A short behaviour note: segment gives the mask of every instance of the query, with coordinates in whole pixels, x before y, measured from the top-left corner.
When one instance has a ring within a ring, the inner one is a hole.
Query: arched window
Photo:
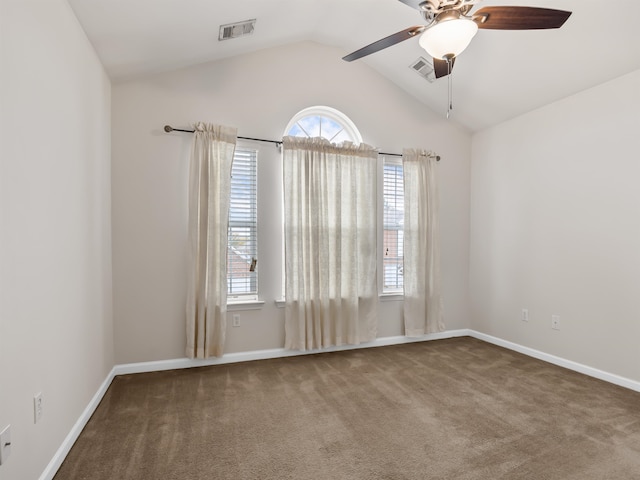
[[[341,112],[335,109],[325,106],[312,106],[304,109],[296,114],[289,123],[285,131],[285,136],[291,136],[311,138],[318,137],[324,137],[332,143],[341,143],[344,141],[349,141],[355,144],[362,144],[362,138],[354,123],[345,115]]]

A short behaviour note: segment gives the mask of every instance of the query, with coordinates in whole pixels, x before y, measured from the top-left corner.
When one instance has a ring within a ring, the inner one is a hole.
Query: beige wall
[[[114,308],[117,363],[177,358],[184,357],[184,307],[186,268],[187,182],[190,135],[162,133],[165,123],[181,128],[199,120],[236,126],[240,135],[272,139],[281,138],[288,121],[301,109],[314,105],[326,105],[342,111],[357,125],[366,142],[387,151],[400,152],[403,147],[420,147],[436,150],[441,156],[442,266],[447,327],[452,329],[468,327],[468,235],[470,135],[430,111],[364,64],[342,62],[340,50],[307,42],[262,51],[252,54],[113,85],[113,218]],[[280,285],[267,285],[263,297],[266,303],[260,310],[242,312],[242,327],[228,329],[227,352],[283,347],[283,310],[276,308],[273,301],[281,296]],[[401,335],[402,331],[401,302],[381,302],[379,336]],[[260,168],[278,182],[278,152],[273,148],[259,160]],[[260,204],[272,221],[263,223],[258,228],[280,228],[279,203]],[[277,262],[267,266],[268,256],[260,255],[259,268],[279,269]],[[272,245],[262,245],[263,251],[278,252],[281,246],[276,242]]]
[[[1,480],[28,480],[38,478],[113,366],[113,328],[111,310],[110,175],[110,83],[66,0],[3,0],[0,4],[0,123],[0,429],[11,423],[12,455],[0,468]],[[33,394],[42,392],[44,402],[43,417],[37,425],[33,419]]]
[[[471,221],[470,290],[472,295],[471,328],[640,382],[640,204],[638,138],[640,122],[640,70],[617,79],[509,121],[474,136],[471,184]],[[555,331],[550,328],[551,314],[561,315],[561,330]],[[521,308],[529,308],[530,322],[520,321]]]
[[[180,126],[201,120],[238,126],[240,135],[279,139],[289,119],[303,107],[322,104],[342,110],[357,124],[366,142],[395,153],[407,146],[430,148],[440,153],[442,262],[446,323],[450,329],[467,327],[639,381],[640,263],[639,173],[634,137],[640,121],[639,71],[479,133],[473,137],[430,111],[362,63],[344,64],[337,50],[312,43],[295,44],[113,86],[113,123],[110,127],[111,84],[65,0],[0,0],[0,428],[12,424],[13,453],[0,470],[0,480],[38,478],[114,364],[183,357],[184,324],[187,158],[191,136],[162,133],[164,123]],[[280,296],[279,284],[263,288],[264,308],[242,312],[242,327],[229,330],[227,351],[234,353],[283,346],[283,311],[272,302]],[[402,302],[380,302],[379,337],[402,334]],[[278,181],[279,156],[274,149],[260,158],[263,173]],[[33,394],[43,392],[44,414],[40,423],[33,424]],[[114,322],[111,309],[111,200],[113,204]],[[279,228],[278,205],[265,197],[261,209],[274,211],[270,228]],[[561,331],[550,330],[550,314],[561,315]],[[278,263],[263,257],[260,268],[278,270]],[[519,320],[522,307],[529,309],[529,323]],[[266,252],[281,248],[277,242],[261,246]]]

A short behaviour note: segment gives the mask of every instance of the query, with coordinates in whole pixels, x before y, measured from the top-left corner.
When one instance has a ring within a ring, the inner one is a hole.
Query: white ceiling
[[[68,0],[111,77],[115,81],[219,59],[298,41],[309,40],[337,47],[341,56],[388,35],[414,25],[425,24],[418,12],[397,0]],[[577,92],[640,68],[640,31],[635,0],[484,0],[476,7],[500,5],[524,5],[568,10],[574,12],[562,29],[537,31],[502,31],[480,30],[468,48],[457,60],[453,77],[454,120],[472,131],[483,129]],[[433,110],[446,112],[447,81],[444,77],[431,85],[407,67],[420,56],[427,56],[414,38],[357,61],[366,63]],[[254,35],[228,41],[217,42],[219,25],[257,18]]]

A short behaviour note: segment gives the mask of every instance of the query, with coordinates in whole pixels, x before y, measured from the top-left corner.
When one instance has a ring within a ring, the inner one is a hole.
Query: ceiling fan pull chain
[[[452,103],[452,58],[446,58],[448,70],[448,102],[447,107],[446,118],[448,119],[450,118],[450,114],[453,108]]]

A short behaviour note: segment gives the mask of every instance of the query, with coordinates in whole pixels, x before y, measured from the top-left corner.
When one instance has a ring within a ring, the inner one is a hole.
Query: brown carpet
[[[104,480],[219,479],[391,479],[395,480],[454,479],[524,479],[543,480],[640,479],[640,394],[473,339],[464,338],[183,370],[116,377],[102,401],[57,474],[55,480],[78,479]]]

